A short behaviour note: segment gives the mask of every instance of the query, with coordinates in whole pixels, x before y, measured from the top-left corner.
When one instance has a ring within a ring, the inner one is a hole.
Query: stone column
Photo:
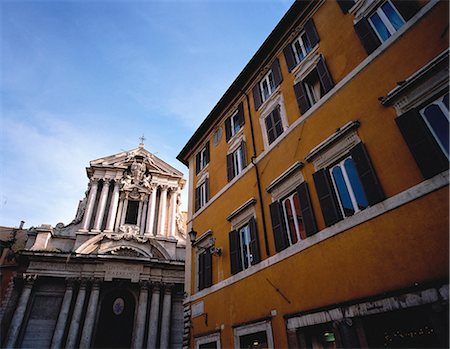
[[[159,312],[160,292],[160,284],[154,284],[153,289],[151,303],[148,334],[147,347],[148,349],[152,349],[156,348],[156,345],[158,333]]]
[[[138,206],[138,214],[136,223],[139,227],[140,225],[142,215],[143,203],[142,198],[140,198]]]
[[[68,335],[66,346],[67,349],[75,348],[77,340],[80,323],[86,292],[86,280],[82,280],[79,289],[77,298],[70,325]]]
[[[161,186],[161,191],[159,220],[158,218],[159,223],[158,236],[165,236],[165,225],[166,221],[167,201],[167,191],[168,187],[164,185],[165,186]]]
[[[95,316],[96,316],[99,297],[100,289],[100,280],[94,280],[93,282],[90,296],[86,315],[84,324],[82,332],[82,335],[80,343],[80,348],[91,348],[91,343],[94,327]]]
[[[73,279],[66,279],[66,289],[60,311],[52,340],[51,347],[53,349],[62,348],[62,341],[69,313],[71,303],[73,295]]]
[[[110,180],[108,179],[103,179],[103,185],[101,193],[99,200],[97,211],[95,219],[94,226],[93,230],[100,231],[104,216],[107,199],[109,191],[109,186]]]
[[[21,327],[24,317],[29,301],[30,296],[34,282],[38,275],[24,275],[24,286],[16,309],[12,318],[4,348],[12,348],[16,347],[16,344]]]
[[[138,310],[134,327],[134,331],[131,348],[143,348],[143,344],[145,329],[147,308],[148,296],[148,283],[145,281],[140,283],[140,291],[138,303]]]
[[[117,212],[117,217],[115,221],[114,231],[116,232],[118,231],[120,226],[122,213],[123,209],[124,199],[122,198],[120,198],[119,205]]]
[[[108,214],[107,222],[106,224],[105,231],[113,231],[114,227],[115,219],[117,214],[117,210],[119,201],[119,196],[120,184],[118,180],[115,183],[114,188],[111,199],[111,202]]]
[[[170,333],[170,328],[171,306],[171,285],[166,285],[164,292],[163,305],[162,313],[161,330],[160,349],[166,349],[169,347]]]
[[[173,188],[171,194],[171,218],[169,226],[169,237],[175,237],[176,235],[176,221],[177,197],[178,195],[177,188]]]
[[[148,198],[146,199],[144,199],[143,203],[142,214],[140,222],[140,235],[143,235],[145,231],[146,214],[147,210],[148,203],[147,202]]]
[[[123,225],[125,222],[126,216],[128,205],[128,197],[126,196],[123,202],[122,212],[121,214],[120,225]]]
[[[91,178],[91,185],[89,193],[88,200],[86,207],[86,209],[83,220],[81,229],[87,231],[89,230],[89,225],[92,217],[98,186],[98,180],[97,178],[93,178],[92,180]]]
[[[156,202],[157,188],[155,184],[154,186],[152,186],[148,205],[147,218],[147,220],[145,232],[146,235],[153,235],[154,223],[156,207]]]

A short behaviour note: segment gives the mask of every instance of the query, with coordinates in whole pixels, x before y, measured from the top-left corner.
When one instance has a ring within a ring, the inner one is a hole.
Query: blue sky
[[[17,226],[23,219],[26,227],[63,222],[67,224],[74,218],[78,201],[84,197],[88,179],[85,170],[91,160],[137,147],[140,135],[144,134],[146,148],[187,175],[187,168],[174,158],[291,5],[293,1],[119,1],[14,1],[2,0],[1,5],[1,60],[0,79],[1,101],[0,136],[1,146],[0,169],[0,225]]]

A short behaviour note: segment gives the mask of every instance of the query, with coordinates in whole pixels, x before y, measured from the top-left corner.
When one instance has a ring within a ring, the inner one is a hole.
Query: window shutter
[[[231,181],[234,177],[234,171],[233,166],[234,164],[233,159],[233,155],[232,153],[227,155],[227,173],[228,181]]]
[[[209,180],[207,177],[205,180],[205,203],[209,201]]]
[[[420,6],[417,0],[393,0],[392,2],[405,21],[407,21],[411,19],[420,9]]]
[[[198,270],[198,289],[201,290],[205,287],[204,279],[205,257],[205,253],[201,253],[198,257],[198,263],[199,261]]]
[[[275,87],[276,87],[281,83],[283,79],[282,76],[279,61],[277,57],[272,64],[271,69],[273,76]]]
[[[241,102],[238,106],[237,118],[236,118],[239,123],[240,126],[244,125],[245,122],[244,119],[243,103]]]
[[[314,235],[318,230],[314,213],[311,201],[307,183],[303,181],[297,188],[298,197],[299,197],[301,211],[306,234],[308,236]]]
[[[258,236],[257,232],[256,221],[254,217],[252,217],[249,222],[250,232],[250,244],[249,244],[251,256],[253,257],[251,263],[253,265],[259,263],[261,259],[260,257],[260,253]]]
[[[324,89],[324,94],[325,94],[333,88],[334,84],[333,80],[330,74],[326,64],[324,61],[322,56],[321,56],[318,62],[316,67],[322,86]]]
[[[304,29],[307,36],[309,40],[312,49],[313,48],[314,48],[319,41],[320,39],[317,32],[315,25],[312,18],[310,18],[305,24]]]
[[[240,250],[240,240],[238,231],[234,230],[229,233],[230,253],[230,258],[231,274],[235,274],[242,270],[242,266]]]
[[[260,88],[259,81],[253,88],[252,93],[253,91],[254,106],[256,111],[257,110],[258,110],[262,103]]]
[[[417,109],[413,109],[396,118],[396,122],[423,176],[427,179],[449,168],[448,160],[441,150],[435,139],[431,133],[428,127]]]
[[[231,118],[227,118],[225,121],[225,126],[226,138],[227,143],[231,137]]]
[[[356,32],[364,47],[366,51],[369,55],[378,47],[382,44],[375,33],[366,18],[362,18],[361,20],[357,22],[354,26]]]
[[[339,208],[329,173],[327,169],[322,169],[312,174],[315,184],[316,189],[325,223],[328,227],[343,219],[342,214]]]
[[[372,164],[365,147],[363,143],[358,143],[355,147],[351,149],[350,154],[354,161],[363,186],[365,192],[369,203],[369,205],[373,205],[383,200],[385,196]]]
[[[354,0],[337,0],[337,2],[339,5],[343,13],[347,13],[351,7],[355,4]]]
[[[208,164],[210,160],[210,152],[209,141],[208,141],[205,146],[205,152],[206,164]]]
[[[279,252],[283,250],[288,247],[289,243],[287,237],[284,224],[282,218],[282,208],[280,203],[277,201],[269,205],[272,224],[272,228],[274,237],[275,245],[276,252]]]
[[[212,254],[211,254],[209,249],[207,249],[204,254],[204,287],[210,287],[212,284]]]
[[[198,210],[200,207],[200,187],[197,187],[195,193],[195,211],[199,211]]]
[[[197,175],[200,171],[200,154],[199,152],[196,156],[196,173]]]
[[[244,169],[247,165],[246,149],[246,145],[245,141],[242,141],[240,146],[242,150],[242,159],[243,167]]]
[[[306,94],[306,92],[302,81],[299,81],[298,83],[294,85],[294,89],[301,114],[305,114],[310,108],[311,106]]]
[[[285,47],[283,51],[288,69],[289,72],[293,71],[292,70],[296,65],[296,61],[294,55],[294,53],[292,47],[292,42]]]

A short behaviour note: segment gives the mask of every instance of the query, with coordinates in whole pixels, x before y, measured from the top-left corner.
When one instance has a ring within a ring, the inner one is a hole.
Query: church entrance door
[[[95,347],[102,348],[129,348],[131,344],[132,335],[134,323],[135,300],[132,294],[125,288],[116,288],[107,293],[102,301],[95,341]]]

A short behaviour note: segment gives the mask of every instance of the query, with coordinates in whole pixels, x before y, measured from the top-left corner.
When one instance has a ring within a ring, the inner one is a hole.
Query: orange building
[[[423,1],[329,0],[295,2],[180,152],[177,158],[189,167],[189,203],[188,223],[192,244],[187,248],[185,318],[185,348],[221,348],[448,347],[448,250],[449,80],[449,3],[445,1]]]

